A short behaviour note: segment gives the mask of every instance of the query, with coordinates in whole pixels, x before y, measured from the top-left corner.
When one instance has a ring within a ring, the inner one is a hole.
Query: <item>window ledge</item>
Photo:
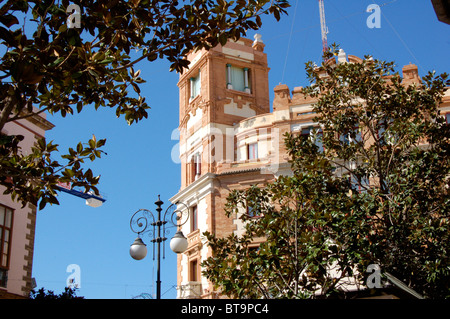
[[[194,102],[200,98],[201,94],[197,94],[196,96],[192,98],[193,97],[189,97],[189,104],[193,103]]]
[[[246,95],[250,97],[253,97],[254,96],[250,89],[249,88],[250,92],[247,92],[233,89],[229,88],[227,88],[227,91],[229,91],[233,93],[234,94],[242,94]]]

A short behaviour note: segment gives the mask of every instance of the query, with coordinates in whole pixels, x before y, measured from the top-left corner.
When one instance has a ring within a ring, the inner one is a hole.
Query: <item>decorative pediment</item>
[[[199,254],[203,245],[201,239],[201,237],[200,230],[198,229],[187,235],[188,245],[188,247],[185,252],[188,256],[196,254]]]

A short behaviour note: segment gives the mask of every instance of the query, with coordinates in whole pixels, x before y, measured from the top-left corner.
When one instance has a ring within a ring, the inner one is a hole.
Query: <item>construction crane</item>
[[[321,27],[322,40],[323,52],[326,52],[328,49],[327,39],[328,29],[326,25],[325,16],[324,4],[323,0],[318,0],[319,4],[320,17]]]
[[[102,205],[102,204],[107,200],[102,197],[89,192],[88,193],[84,193],[80,191],[75,190],[70,183],[59,183],[57,187],[59,190],[78,197],[82,198],[86,200],[86,205],[93,207],[98,207]]]

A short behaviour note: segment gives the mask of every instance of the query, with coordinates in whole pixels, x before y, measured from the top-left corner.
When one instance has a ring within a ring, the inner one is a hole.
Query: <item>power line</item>
[[[294,26],[296,18],[297,8],[298,4],[298,0],[296,2],[294,14],[289,37],[287,51],[286,49],[286,54],[283,71],[282,76],[282,82],[284,82],[284,77],[285,71],[287,64],[288,56],[290,48],[291,40]]]
[[[302,29],[293,30],[289,33],[278,34],[275,36],[266,39],[266,41],[268,41],[286,36],[288,36],[292,33],[296,33],[305,31],[319,27],[320,27],[320,23],[316,23],[306,27],[300,28]],[[347,20],[347,18],[358,15],[366,14],[367,12],[364,10],[360,11],[357,11],[344,16],[341,14],[342,18],[334,19],[328,19],[327,22],[328,24],[342,21],[343,20]],[[394,1],[387,2],[380,5],[378,6],[382,7],[398,1],[399,0],[392,0]],[[329,3],[332,4],[332,2]]]
[[[381,10],[381,13],[386,20],[389,25],[395,34],[399,39],[409,53],[417,63],[419,67],[423,70],[423,69],[419,61],[415,56],[406,43],[400,35],[387,17],[383,12],[383,10]],[[398,1],[396,0],[395,0],[388,3],[383,4],[382,6],[383,6],[392,2]]]
[[[352,14],[345,16],[342,13],[333,3],[334,2],[330,2],[330,3],[333,7],[335,11],[341,15],[343,19],[345,19],[350,26],[362,37],[373,50],[377,52],[381,55],[381,54],[378,50],[375,45],[374,45],[360,32],[360,28],[356,28],[350,21],[348,18],[349,17],[354,15],[356,14]],[[383,6],[385,5],[387,4],[383,4]],[[394,0],[396,1],[398,0]],[[360,14],[359,12],[358,14]],[[365,14],[365,11],[364,12]]]

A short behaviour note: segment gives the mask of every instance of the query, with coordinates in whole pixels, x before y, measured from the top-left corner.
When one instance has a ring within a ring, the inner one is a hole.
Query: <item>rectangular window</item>
[[[247,206],[247,215],[250,217],[256,218],[257,217],[261,217],[260,211],[259,213],[255,208],[254,208],[250,206]]]
[[[250,93],[251,93],[250,87],[249,74],[250,70],[247,68],[243,68],[232,66],[231,64],[227,64],[227,88],[243,92]]]
[[[189,163],[188,168],[190,170],[189,174],[189,178],[188,178],[191,184],[193,182],[200,177],[201,173],[201,154],[199,153],[195,153],[197,154],[192,155],[191,159]]]
[[[258,158],[258,145],[257,143],[247,144],[247,159],[249,160],[253,160]]]
[[[363,142],[362,138],[361,129],[359,126],[360,125],[357,125],[352,133],[354,134],[354,138],[352,135],[351,138],[352,142],[358,143]]]
[[[194,281],[194,282],[198,281],[198,261],[197,259],[190,261],[190,268],[189,281]]]
[[[259,254],[260,250],[260,245],[256,245],[258,246],[249,246],[248,249],[248,256],[254,256]]]
[[[323,144],[322,140],[323,132],[321,128],[317,127],[314,127],[310,126],[312,127],[307,127],[302,129],[301,134],[303,136],[311,138],[316,146],[318,147],[320,152],[323,152]]]
[[[445,115],[446,123],[449,124],[450,124],[450,113],[446,113]]]
[[[192,99],[196,97],[196,96],[200,94],[201,82],[201,74],[199,69],[198,75],[195,77],[191,77],[190,80],[190,90],[191,94],[190,99]]]
[[[341,135],[340,134],[339,140],[344,144],[348,145],[351,143],[355,143],[362,142],[362,137],[361,132],[358,125],[354,128],[354,130],[348,132]]]
[[[190,219],[191,225],[191,232],[192,232],[198,229],[198,210],[197,205],[194,205],[191,209],[191,215]]]
[[[297,116],[301,116],[315,114],[316,112],[311,111],[309,112],[297,113]]]
[[[5,206],[0,205],[0,268],[6,270],[9,268],[10,250],[12,234],[13,216],[13,210]],[[1,277],[6,279],[6,274],[2,274]]]
[[[378,140],[379,138],[379,142],[381,146],[387,145],[387,144],[385,140],[385,136],[384,136],[386,129],[384,124],[381,124],[379,127],[379,128],[376,133],[377,137]]]
[[[200,153],[196,153],[194,156],[194,174],[196,178],[201,175],[201,157]]]
[[[7,286],[7,270],[1,269],[0,267],[0,287],[2,287],[6,288]]]
[[[369,187],[370,189],[370,182],[368,178],[366,177],[361,177],[359,181],[358,177],[353,174],[349,173],[345,174],[345,175],[348,179],[353,189],[357,191],[358,193],[365,192],[366,192]]]
[[[307,137],[309,137],[311,132],[312,127],[308,127],[306,128],[302,128],[301,135]]]
[[[341,134],[339,137],[340,142],[341,142],[346,145],[349,145],[350,141],[348,133],[344,133],[345,134]]]
[[[399,141],[399,137],[392,133],[390,129],[390,125],[394,122],[392,118],[387,120],[383,120],[378,123],[378,127],[377,136],[379,140],[380,145],[392,145],[398,142]]]

